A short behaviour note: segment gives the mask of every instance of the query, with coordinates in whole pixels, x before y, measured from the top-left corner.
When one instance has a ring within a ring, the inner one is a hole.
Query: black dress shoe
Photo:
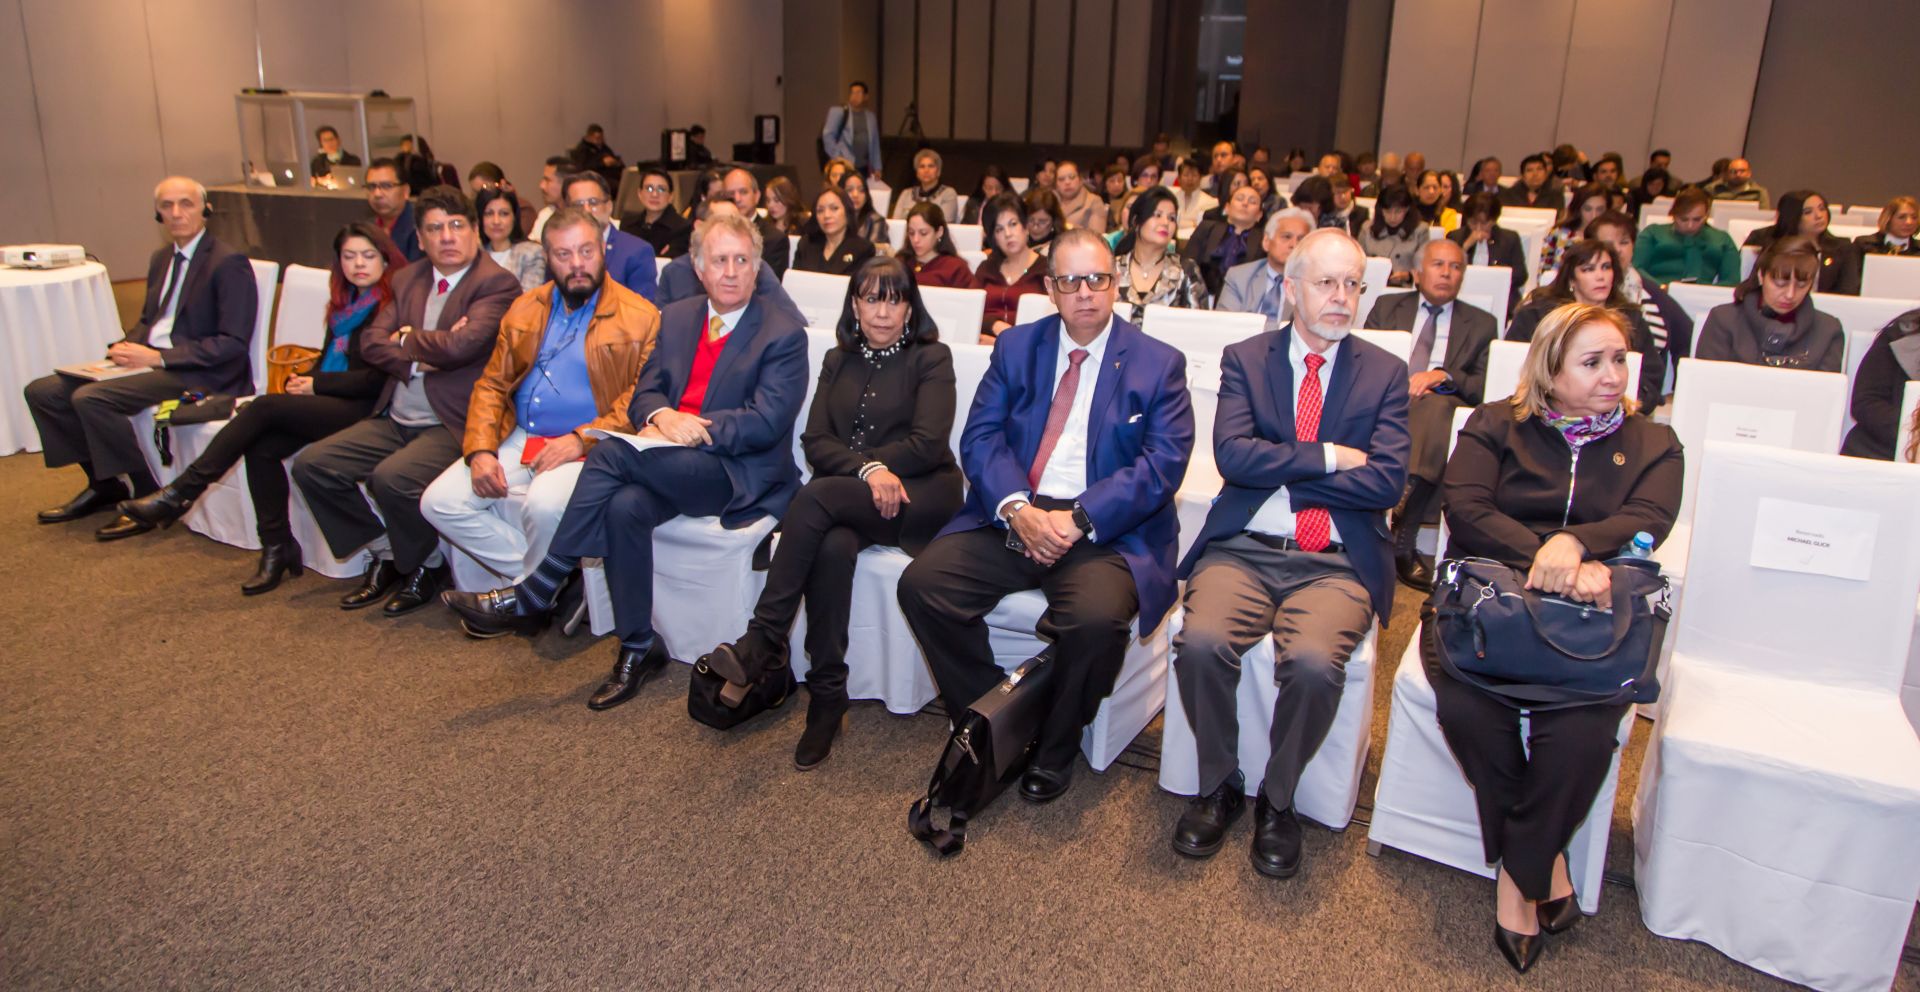
[[[169,527],[188,512],[198,494],[189,495],[184,488],[171,483],[146,496],[122,501],[116,507],[121,515],[153,525]]]
[[[1209,858],[1219,850],[1229,829],[1245,811],[1244,781],[1237,773],[1209,795],[1195,796],[1178,821],[1171,842],[1174,850],[1185,857]]]
[[[297,577],[303,574],[302,550],[297,543],[290,540],[281,544],[270,544],[263,547],[258,567],[254,576],[242,584],[241,591],[248,596],[263,594],[276,588],[287,574]]]
[[[1399,579],[1403,584],[1423,592],[1432,592],[1434,575],[1424,556],[1416,553],[1410,556],[1396,558],[1396,568]]]
[[[1069,789],[1072,779],[1072,764],[1056,771],[1035,767],[1029,769],[1022,778],[1020,785],[1020,794],[1023,799],[1036,803],[1049,803],[1064,795]]]
[[[810,771],[828,758],[836,735],[845,730],[849,704],[845,698],[831,699],[810,696],[805,729],[795,749],[794,763],[797,770]]]
[[[521,612],[522,602],[514,586],[479,593],[471,593],[453,589],[440,593],[441,600],[461,617],[462,625],[468,635],[477,639],[490,639],[516,633],[537,634],[546,627],[552,616],[550,612],[529,610]]]
[[[451,585],[450,566],[444,564],[439,566],[423,566],[410,573],[383,606],[383,615],[389,618],[395,618],[412,613],[428,605],[436,599],[440,592]]]
[[[1496,922],[1493,941],[1514,971],[1525,974],[1538,959],[1545,944],[1544,934],[1521,934],[1504,928]]]
[[[91,486],[81,491],[61,506],[41,510],[36,515],[37,522],[44,524],[60,523],[79,519],[110,508],[130,495],[124,485],[118,480]]]
[[[342,610],[358,610],[384,600],[402,577],[390,559],[376,559],[369,566],[359,587],[341,598],[339,604]]]
[[[95,531],[94,536],[96,540],[104,542],[117,540],[148,532],[154,529],[153,525],[122,514],[115,517],[112,521]]]
[[[1257,798],[1255,805],[1255,829],[1250,851],[1250,858],[1255,869],[1264,875],[1275,878],[1290,878],[1298,872],[1301,863],[1302,841],[1301,825],[1292,809],[1275,809],[1269,801],[1263,788]]]
[[[620,649],[615,666],[608,678],[590,698],[587,705],[594,710],[605,710],[619,705],[631,699],[647,679],[665,668],[669,658],[662,640],[658,636],[644,653],[624,647]]]
[[[1543,901],[1537,904],[1537,916],[1541,929],[1548,934],[1559,934],[1569,929],[1577,923],[1583,915],[1578,905],[1577,894],[1571,894],[1557,899]]]

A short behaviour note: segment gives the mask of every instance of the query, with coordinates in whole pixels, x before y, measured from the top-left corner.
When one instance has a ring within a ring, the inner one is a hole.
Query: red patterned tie
[[[1305,356],[1306,376],[1300,385],[1296,417],[1296,434],[1298,442],[1309,443],[1318,441],[1318,429],[1323,402],[1319,371],[1326,361],[1323,355],[1310,353]],[[1316,552],[1325,550],[1330,544],[1331,523],[1329,511],[1320,507],[1310,507],[1298,511],[1295,520],[1295,541],[1303,551]]]
[[[444,295],[449,291],[450,285],[449,280],[442,278],[438,280],[437,289],[437,295]]]
[[[1056,390],[1038,449],[1029,473],[1030,487],[1037,487],[1047,464],[1063,432],[1074,400],[1082,363],[1090,353],[1084,349],[1074,349],[1069,353],[1070,366],[1061,379]]]

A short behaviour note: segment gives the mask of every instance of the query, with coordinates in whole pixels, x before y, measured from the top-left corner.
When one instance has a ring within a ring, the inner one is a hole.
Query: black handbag
[[[1657,662],[1670,613],[1670,584],[1651,560],[1624,557],[1605,562],[1611,573],[1612,603],[1603,607],[1524,589],[1525,575],[1502,563],[1482,558],[1448,559],[1439,567],[1433,602],[1439,660],[1450,676],[1521,709],[1546,710],[1593,704],[1650,703],[1658,698]]]
[[[704,654],[698,661],[690,678],[687,704],[689,716],[696,721],[719,730],[729,730],[762,713],[782,706],[798,687],[790,665],[783,663],[767,671],[749,687],[744,697],[736,707],[721,697],[729,683],[708,666],[707,658]]]
[[[1018,666],[956,719],[955,727],[930,780],[926,794],[911,805],[908,820],[909,832],[943,857],[961,852],[968,822],[987,808],[1006,786],[1025,772],[1030,763],[1052,695],[1051,651],[1043,652]],[[944,828],[935,826],[935,816],[944,811],[948,824]]]

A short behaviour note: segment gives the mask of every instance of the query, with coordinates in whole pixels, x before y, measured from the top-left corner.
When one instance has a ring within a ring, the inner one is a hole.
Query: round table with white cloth
[[[100,263],[88,261],[81,264],[46,270],[0,267],[0,365],[0,455],[41,450],[41,444],[22,394],[25,385],[52,372],[56,366],[98,360],[108,345],[124,337],[106,268]]]

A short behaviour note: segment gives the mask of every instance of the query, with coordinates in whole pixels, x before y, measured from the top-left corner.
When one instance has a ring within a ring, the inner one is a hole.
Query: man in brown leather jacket
[[[421,497],[422,513],[450,543],[505,579],[515,581],[543,559],[575,484],[594,429],[632,433],[627,411],[639,373],[656,342],[660,314],[650,302],[606,276],[604,240],[599,220],[581,209],[566,208],[556,212],[543,229],[543,245],[552,281],[521,295],[504,315],[495,348],[470,397],[462,457],[435,480]]]

